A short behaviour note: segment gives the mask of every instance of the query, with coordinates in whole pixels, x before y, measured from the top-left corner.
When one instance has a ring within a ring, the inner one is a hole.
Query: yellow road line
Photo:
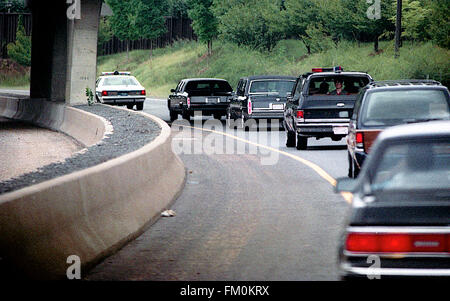
[[[268,146],[253,142],[233,135],[227,133],[209,129],[199,128],[198,127],[182,125],[182,126],[191,128],[202,131],[205,131],[229,137],[233,139],[265,149],[282,154],[307,166],[314,170],[320,176],[328,182],[333,186],[336,186],[337,181],[324,170],[316,164],[305,159],[287,152]],[[343,192],[341,194],[348,204],[352,202],[352,194]]]

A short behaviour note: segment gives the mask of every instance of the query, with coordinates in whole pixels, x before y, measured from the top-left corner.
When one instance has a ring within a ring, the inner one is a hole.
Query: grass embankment
[[[300,41],[292,40],[286,40],[280,42],[271,53],[263,53],[233,44],[222,42],[215,42],[213,46],[213,55],[209,57],[205,56],[207,50],[205,45],[200,43],[181,41],[163,49],[155,49],[151,60],[148,50],[139,50],[130,52],[128,62],[126,53],[98,57],[98,76],[103,71],[123,70],[131,71],[146,88],[149,95],[159,97],[167,97],[171,88],[174,88],[180,79],[191,77],[214,77],[227,79],[234,89],[239,78],[243,76],[262,74],[298,75],[311,70],[312,67],[341,65],[346,70],[367,71],[377,80],[415,78],[427,78],[439,80],[445,85],[450,86],[450,51],[436,46],[430,43],[418,43],[404,42],[398,59],[394,59],[394,46],[392,41],[380,43],[381,53],[374,55],[372,43],[360,44],[353,42],[340,42],[336,48],[320,53],[313,54],[308,56],[305,47]],[[27,88],[29,80],[29,74],[11,76],[0,73],[0,88]]]
[[[393,42],[380,42],[381,53],[374,54],[372,43],[358,45],[356,42],[341,42],[337,48],[307,56],[306,47],[299,41],[291,40],[280,41],[272,53],[263,53],[228,43],[218,42],[213,45],[213,54],[210,58],[205,56],[207,46],[194,42],[179,42],[170,47],[154,50],[153,59],[149,59],[149,52],[144,50],[130,52],[130,59],[128,63],[126,53],[122,53],[98,58],[98,72],[116,70],[130,70],[148,90],[150,95],[160,97],[167,97],[171,88],[174,88],[180,79],[191,77],[209,77],[226,78],[235,87],[239,78],[243,76],[261,74],[297,75],[311,70],[312,67],[341,65],[346,70],[367,71],[377,80],[416,78],[427,78],[439,80],[448,86],[450,78],[450,51],[437,47],[430,43],[404,43],[400,53],[400,58],[395,60]]]

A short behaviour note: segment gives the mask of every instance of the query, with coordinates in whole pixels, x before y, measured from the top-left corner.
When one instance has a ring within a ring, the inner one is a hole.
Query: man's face
[[[342,82],[338,81],[335,82],[335,86],[337,89],[341,89],[342,87]]]

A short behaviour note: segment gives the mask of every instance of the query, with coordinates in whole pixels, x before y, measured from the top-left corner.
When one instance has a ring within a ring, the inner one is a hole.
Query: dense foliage
[[[18,63],[23,66],[31,66],[31,37],[26,35],[24,26],[19,21],[19,25],[17,29],[16,35],[16,39],[15,43],[11,43],[7,46],[9,57]]]

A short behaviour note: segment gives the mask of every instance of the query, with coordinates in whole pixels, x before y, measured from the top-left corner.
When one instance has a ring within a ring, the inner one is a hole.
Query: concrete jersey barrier
[[[0,195],[0,252],[24,273],[32,278],[43,279],[65,279],[68,266],[67,260],[69,256],[76,255],[81,259],[82,271],[89,268],[106,256],[111,254],[127,242],[136,237],[166,209],[176,198],[184,186],[185,176],[184,165],[171,149],[169,126],[159,118],[141,112],[161,126],[161,134],[150,143],[135,151],[96,166],[6,194]],[[66,119],[71,121],[64,125],[64,120],[50,116],[43,117],[36,113],[25,112],[24,107],[37,108],[33,106],[24,106],[10,100],[5,103],[0,98],[0,115],[7,117],[11,116],[15,119],[40,120],[41,124],[50,124],[68,132],[76,132],[70,128],[84,129],[73,125],[80,121],[85,122],[95,116],[74,108],[66,108]],[[89,127],[80,131],[89,130],[98,131],[82,139],[92,142],[107,131],[106,124],[103,133],[99,134],[98,127]],[[58,115],[61,109],[48,108],[46,104],[40,106],[40,110]],[[80,136],[84,133],[73,133]]]

